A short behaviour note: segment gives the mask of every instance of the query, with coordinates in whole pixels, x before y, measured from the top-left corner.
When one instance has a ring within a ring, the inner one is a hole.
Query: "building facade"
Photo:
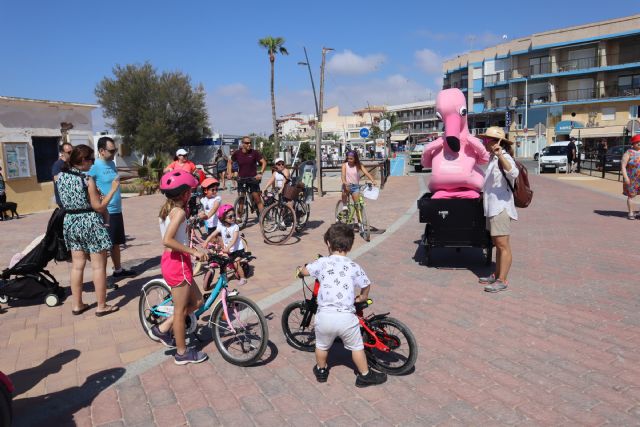
[[[59,146],[64,140],[74,145],[85,144],[93,146],[92,132],[92,111],[97,105],[67,102],[38,100],[0,96],[0,163],[6,186],[7,200],[18,203],[18,209],[21,214],[50,209],[55,206],[51,169],[54,162],[58,159]]]
[[[640,101],[640,15],[626,17],[544,32],[506,42],[486,49],[471,52],[443,62],[444,75],[443,88],[460,88],[467,96],[470,129],[475,133],[481,133],[486,127],[495,125],[505,127],[518,144],[517,155],[525,157],[533,155],[540,145],[568,139],[572,136],[582,139],[586,152],[593,150],[602,137],[608,140],[610,146],[624,143],[629,133],[640,132],[640,124],[637,120]]]
[[[430,100],[418,102],[387,106],[387,112],[397,115],[399,121],[404,125],[402,129],[392,133],[390,137],[391,141],[412,146],[419,142],[425,142],[437,138],[438,133],[442,131],[442,122],[437,118],[435,108],[435,100]]]

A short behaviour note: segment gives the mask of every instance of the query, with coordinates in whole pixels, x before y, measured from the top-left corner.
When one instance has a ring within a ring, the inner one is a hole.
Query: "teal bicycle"
[[[220,275],[212,291],[204,294],[204,304],[186,318],[186,333],[191,334],[196,331],[199,318],[206,312],[211,311],[206,324],[212,332],[214,342],[222,357],[230,363],[240,366],[250,366],[260,360],[268,344],[268,328],[266,319],[257,304],[248,298],[240,295],[237,290],[228,290],[226,267],[234,262],[234,257],[225,257],[210,253],[205,269],[209,269],[205,276],[212,280],[214,269],[219,268]],[[139,318],[146,335],[153,326],[158,325],[173,315],[173,302],[170,288],[163,279],[153,279],[142,286],[139,304]],[[221,297],[214,306],[214,302],[219,295]]]

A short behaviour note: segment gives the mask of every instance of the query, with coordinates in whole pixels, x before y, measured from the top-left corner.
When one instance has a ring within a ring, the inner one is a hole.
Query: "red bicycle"
[[[364,315],[362,311],[374,302],[370,299],[365,302],[356,304],[356,314],[359,320],[366,354],[369,364],[375,369],[393,375],[400,375],[408,373],[414,366],[418,355],[418,347],[414,336],[408,327],[403,323],[395,318],[389,317],[389,313]],[[315,333],[314,316],[317,311],[317,297],[320,285],[316,279],[312,291],[303,277],[302,279],[303,300],[290,303],[283,311],[281,321],[283,331],[289,345],[299,350],[311,352],[315,350]],[[306,297],[310,292],[310,298]]]

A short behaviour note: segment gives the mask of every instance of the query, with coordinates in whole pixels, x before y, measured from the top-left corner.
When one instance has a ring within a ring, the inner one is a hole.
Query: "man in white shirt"
[[[492,154],[485,173],[485,181],[483,187],[483,196],[484,212],[487,219],[487,228],[490,232],[493,244],[496,248],[496,272],[487,277],[481,277],[478,282],[485,285],[484,290],[492,293],[506,290],[508,285],[507,277],[512,261],[512,255],[509,238],[511,231],[511,221],[518,219],[513,196],[506,179],[513,185],[519,173],[513,158],[513,142],[506,139],[505,133],[502,128],[493,126],[487,129],[485,134],[479,136],[483,140],[486,150]]]

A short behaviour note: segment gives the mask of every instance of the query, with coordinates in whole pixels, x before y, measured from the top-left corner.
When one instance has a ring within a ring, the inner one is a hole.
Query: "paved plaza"
[[[338,196],[335,192],[313,202],[310,229],[280,248],[262,244],[256,224],[245,231],[254,260],[255,274],[240,291],[260,303],[269,321],[270,344],[259,366],[241,369],[224,361],[211,342],[202,343],[211,359],[199,365],[176,366],[166,349],[143,334],[138,318],[138,292],[143,283],[159,275],[160,239],[156,216],[163,197],[158,195],[125,199],[124,212],[129,241],[123,253],[124,266],[137,268],[139,277],[120,281],[121,288],[109,293],[108,300],[120,306],[120,312],[98,319],[91,310],[80,316],[71,315],[70,298],[62,306],[5,306],[0,316],[0,369],[11,376],[17,388],[14,403],[16,425],[144,426],[215,425],[333,425],[640,425],[640,281],[634,267],[640,264],[640,221],[627,221],[624,198],[609,191],[551,176],[529,176],[535,193],[531,207],[520,210],[512,238],[514,257],[508,292],[485,294],[476,277],[487,273],[479,250],[435,249],[432,268],[418,264],[423,225],[418,222],[416,200],[425,189],[429,175],[391,177],[377,201],[367,202],[370,221],[379,231],[368,244],[358,237],[352,254],[372,279],[373,312],[389,312],[412,328],[420,348],[414,373],[391,378],[382,386],[359,389],[354,386],[353,366],[347,353],[334,346],[328,383],[317,384],[311,370],[315,357],[288,347],[280,327],[280,315],[285,305],[301,297],[293,268],[327,251],[321,237],[330,223]],[[13,255],[44,230],[49,214],[43,213],[0,224],[0,265],[5,266]],[[48,266],[64,287],[68,287],[69,265],[52,263]],[[88,282],[86,302],[95,301]],[[222,199],[232,201],[233,194],[225,192]]]

